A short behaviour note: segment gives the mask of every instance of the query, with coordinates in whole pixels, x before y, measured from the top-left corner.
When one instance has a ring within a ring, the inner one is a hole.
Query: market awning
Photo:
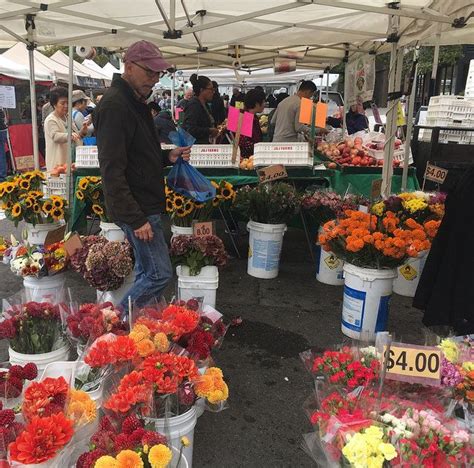
[[[217,68],[230,68],[234,60],[229,54],[235,53],[235,46],[243,46],[240,51],[242,65],[253,69],[271,65],[282,50],[290,49],[303,52],[305,56],[297,61],[302,67],[319,69],[341,61],[347,48],[351,52],[376,50],[385,43],[388,36],[390,17],[399,18],[398,32],[400,45],[431,40],[437,33],[441,33],[441,41],[451,41],[463,27],[472,28],[474,19],[469,16],[474,10],[471,0],[406,0],[388,3],[384,0],[339,1],[335,0],[238,0],[185,0],[181,1],[135,0],[132,10],[129,0],[59,0],[47,3],[34,0],[11,0],[0,5],[0,40],[26,40],[25,15],[30,13],[35,24],[34,39],[38,45],[54,44],[103,46],[115,48],[126,47],[138,39],[148,39],[161,47],[167,57],[179,68],[193,68],[199,60],[200,67]],[[474,41],[472,36],[462,34],[468,43]]]
[[[12,61],[6,57],[0,55],[0,74],[8,77],[17,79],[22,80],[29,80],[29,73],[28,69],[23,66]],[[53,82],[53,76],[46,71],[35,69],[35,80],[41,82]]]

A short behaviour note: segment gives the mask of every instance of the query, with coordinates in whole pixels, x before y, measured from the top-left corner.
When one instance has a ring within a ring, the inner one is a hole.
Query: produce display
[[[254,157],[252,156],[248,157],[250,158],[245,158],[241,160],[239,167],[243,170],[253,170],[254,168]]]
[[[371,167],[383,166],[384,160],[377,158],[379,150],[383,159],[383,153],[384,142],[379,141],[375,142],[369,142],[365,146],[361,137],[357,137],[353,139],[347,137],[343,142],[335,143],[322,142],[317,146],[317,150],[328,158],[333,161],[328,164],[328,168],[332,169],[336,169],[338,165],[343,166],[358,166],[362,167],[373,166]],[[395,145],[395,149],[399,148],[402,142],[396,139]],[[394,159],[393,166],[400,167],[400,161]]]

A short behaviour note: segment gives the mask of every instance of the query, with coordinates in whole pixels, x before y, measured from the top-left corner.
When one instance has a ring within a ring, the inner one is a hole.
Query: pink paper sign
[[[179,107],[175,108],[175,120],[178,121],[179,119],[180,113],[183,112],[184,109],[183,109]]]
[[[248,112],[244,112],[243,115],[241,129],[240,134],[248,137],[252,137],[253,129],[253,125],[254,115]],[[240,117],[240,110],[232,106],[229,107],[228,116],[227,129],[233,132],[238,132],[239,115]]]

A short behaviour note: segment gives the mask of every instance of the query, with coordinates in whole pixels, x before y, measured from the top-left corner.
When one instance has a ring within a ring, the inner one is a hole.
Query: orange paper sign
[[[327,104],[322,102],[318,102],[316,105],[316,111],[315,126],[321,128],[325,128],[328,110],[328,106]]]
[[[312,112],[313,108],[313,101],[309,99],[305,98],[301,99],[300,107],[299,122],[304,124],[311,125]]]

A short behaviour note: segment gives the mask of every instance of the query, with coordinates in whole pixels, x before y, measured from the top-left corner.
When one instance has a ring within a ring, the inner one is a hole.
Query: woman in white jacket
[[[67,144],[68,134],[67,127],[68,99],[68,90],[62,87],[58,87],[51,90],[50,95],[50,102],[55,110],[45,119],[44,128],[46,148],[46,165],[47,171],[53,170],[56,166],[66,164],[67,160]],[[77,145],[82,145],[82,139],[87,133],[87,126],[86,122],[79,131],[73,121],[72,141]]]

